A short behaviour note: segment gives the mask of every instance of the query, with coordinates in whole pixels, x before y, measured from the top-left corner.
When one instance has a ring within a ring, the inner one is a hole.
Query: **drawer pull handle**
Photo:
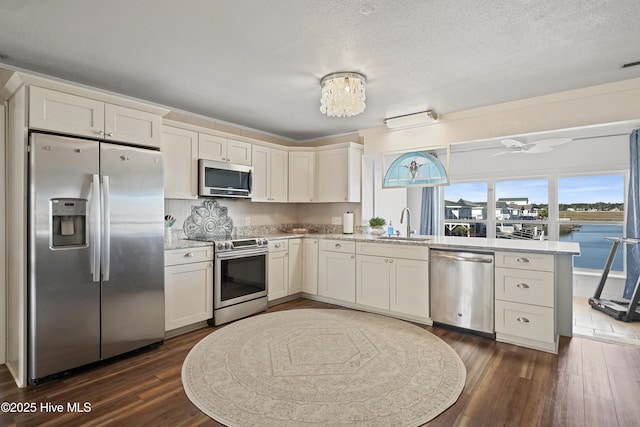
[[[337,248],[339,248],[343,246],[339,243],[336,243],[335,246]]]
[[[516,320],[519,322],[524,323],[528,323],[530,322],[529,319],[528,319],[524,317],[518,317]]]
[[[185,257],[192,257],[195,255],[191,252],[187,252],[189,253],[185,253],[184,256]]]
[[[519,263],[528,263],[530,262],[529,259],[525,258],[518,258],[517,261]]]
[[[518,283],[516,286],[521,289],[527,289],[531,287],[528,284],[524,283]]]
[[[275,243],[275,248],[278,248],[282,246],[280,245],[282,244],[278,243],[276,245]]]

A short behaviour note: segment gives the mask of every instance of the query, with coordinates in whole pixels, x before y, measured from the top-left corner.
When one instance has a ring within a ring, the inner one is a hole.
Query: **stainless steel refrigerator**
[[[30,137],[29,156],[29,206],[28,369],[30,384],[36,384],[43,378],[160,342],[164,339],[163,175],[161,153],[154,150],[76,138],[34,133]]]

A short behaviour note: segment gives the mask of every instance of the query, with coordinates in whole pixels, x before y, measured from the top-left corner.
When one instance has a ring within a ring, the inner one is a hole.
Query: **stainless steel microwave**
[[[199,196],[251,198],[252,194],[253,181],[253,167],[222,162],[200,159],[199,162]]]

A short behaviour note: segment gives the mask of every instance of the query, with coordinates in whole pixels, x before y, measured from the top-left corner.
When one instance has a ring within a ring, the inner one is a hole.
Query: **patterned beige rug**
[[[301,309],[262,314],[232,323],[212,333],[194,346],[183,364],[182,380],[187,397],[202,411],[219,422],[229,426],[304,426],[311,425],[356,426],[418,426],[432,419],[456,402],[465,384],[466,368],[455,351],[440,339],[422,328],[400,320],[374,314],[338,309]]]

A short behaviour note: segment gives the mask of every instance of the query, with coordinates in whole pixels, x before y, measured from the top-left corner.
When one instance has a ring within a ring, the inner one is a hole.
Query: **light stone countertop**
[[[552,254],[580,255],[579,243],[569,242],[509,239],[497,239],[439,236],[414,236],[419,238],[429,240],[398,240],[381,238],[377,236],[366,234],[323,234],[317,233],[303,234],[275,233],[255,237],[264,237],[270,240],[274,240],[298,238],[312,238],[388,244],[393,245],[403,245],[426,246],[436,249],[455,249],[477,251],[499,251],[528,252]],[[165,239],[164,246],[165,250],[190,248],[195,247],[210,246],[214,243],[176,238],[175,236],[171,239]]]
[[[213,246],[213,243],[204,241],[188,240],[184,238],[180,238],[174,237],[168,240],[165,236],[164,245],[164,250],[184,249],[209,246]]]
[[[297,238],[313,238],[389,244],[402,245],[428,246],[435,249],[456,249],[482,251],[498,251],[529,252],[553,254],[580,255],[580,248],[578,243],[570,242],[510,239],[497,239],[442,236],[413,236],[422,239],[429,240],[396,240],[389,238],[383,238],[367,234],[291,234],[281,233],[266,236],[262,236],[271,240]]]

